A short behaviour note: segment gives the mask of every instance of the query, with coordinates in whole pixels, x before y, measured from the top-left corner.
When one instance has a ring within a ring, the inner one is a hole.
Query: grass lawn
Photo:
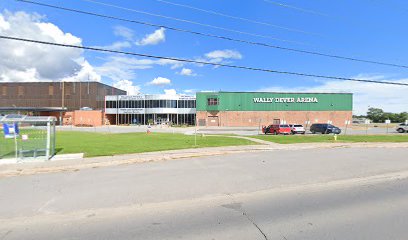
[[[287,136],[281,135],[276,136],[272,135],[262,135],[258,136],[253,136],[253,138],[269,141],[282,144],[302,143],[325,142],[334,142],[333,135],[291,135]],[[394,135],[388,135],[341,135],[337,136],[337,142],[408,142],[408,134]]]
[[[16,138],[18,149],[30,150],[39,149],[46,149],[46,133],[43,129],[27,128],[20,128],[20,136]],[[5,158],[15,158],[15,142],[14,138],[10,139],[6,139],[3,134],[3,130],[0,130],[0,159]],[[22,135],[27,135],[29,140],[25,141],[22,140]],[[41,156],[45,155],[45,152],[40,152]]]
[[[168,150],[195,148],[194,143],[194,136],[180,134],[162,133],[153,133],[149,134],[143,133],[128,133],[116,134],[100,133],[78,132],[57,132],[57,141],[56,146],[58,154],[71,153],[85,153],[85,157],[104,156],[134,153]],[[226,137],[211,136],[202,137],[197,134],[197,148],[208,147],[246,145],[257,144],[249,140]]]

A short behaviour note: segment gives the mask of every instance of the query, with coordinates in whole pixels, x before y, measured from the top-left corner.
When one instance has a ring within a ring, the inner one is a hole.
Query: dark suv
[[[328,134],[332,133],[335,134],[339,134],[341,133],[341,129],[337,127],[330,124],[312,124],[310,128],[310,132],[314,133],[313,134],[317,133]]]

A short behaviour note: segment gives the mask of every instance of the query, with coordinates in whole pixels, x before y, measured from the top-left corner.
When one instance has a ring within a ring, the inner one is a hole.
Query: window
[[[170,100],[170,108],[177,108],[177,100]]]
[[[65,84],[64,89],[64,93],[66,96],[70,96],[72,91],[72,87],[68,84]]]
[[[18,95],[20,96],[24,95],[24,87],[22,86],[18,86]]]
[[[159,108],[166,108],[166,100],[159,100]]]
[[[164,101],[162,100],[146,100],[146,108],[159,108],[160,104],[160,101]]]
[[[2,89],[2,95],[5,96],[7,95],[7,86],[3,86]]]
[[[107,101],[106,104],[106,108],[116,108],[116,101]]]
[[[219,99],[217,98],[208,98],[207,100],[207,104],[208,106],[212,106],[219,105]]]
[[[49,96],[53,96],[54,94],[54,87],[53,86],[49,86],[48,90]]]
[[[178,108],[185,108],[185,101],[183,100],[178,100]]]

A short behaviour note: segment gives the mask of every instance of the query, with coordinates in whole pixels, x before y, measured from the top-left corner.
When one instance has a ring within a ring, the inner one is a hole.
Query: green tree
[[[407,119],[408,121],[408,112],[401,112],[403,113],[395,114],[396,115],[395,118],[395,122],[399,122],[401,123],[406,121]]]
[[[369,108],[367,114],[367,118],[373,121],[374,122],[383,122],[381,121],[385,120],[384,118],[384,111],[382,109],[378,108]]]

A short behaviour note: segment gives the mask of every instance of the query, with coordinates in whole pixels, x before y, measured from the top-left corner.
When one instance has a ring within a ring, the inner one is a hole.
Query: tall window
[[[20,96],[24,95],[24,87],[22,86],[18,86],[18,95]]]
[[[207,104],[208,106],[212,106],[219,105],[219,99],[217,98],[208,98],[207,100]]]
[[[48,91],[49,92],[49,96],[53,96],[54,94],[54,87],[53,86],[49,86]]]
[[[2,89],[2,95],[5,96],[7,95],[7,86],[3,86]]]

